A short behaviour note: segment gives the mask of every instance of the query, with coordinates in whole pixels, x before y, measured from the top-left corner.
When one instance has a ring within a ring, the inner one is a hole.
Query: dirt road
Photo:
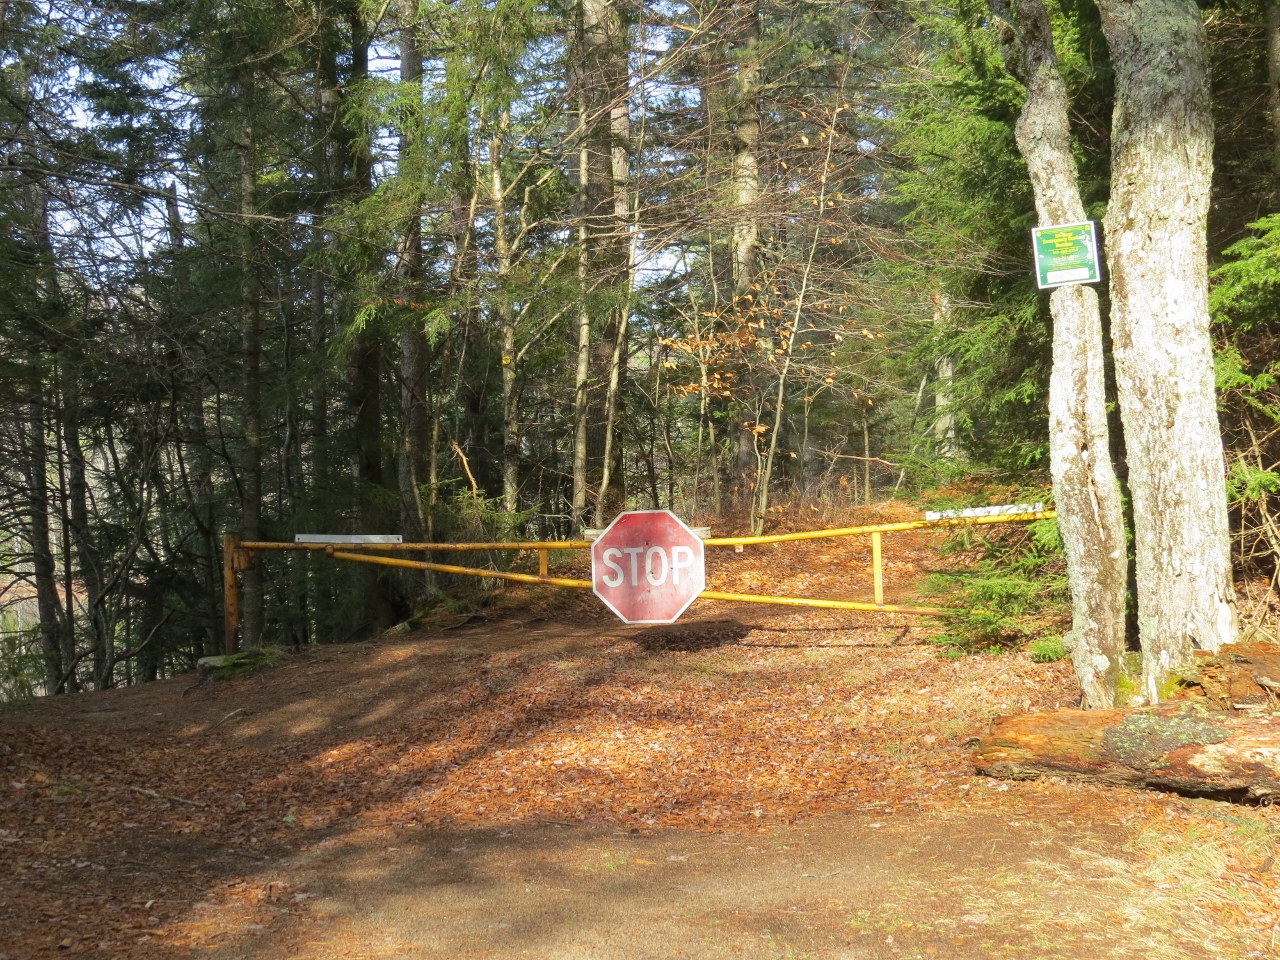
[[[1180,942],[1175,916],[1152,906],[1112,854],[1122,841],[1122,831],[1099,824],[1057,826],[974,814],[948,818],[828,817],[755,835],[713,835],[668,829],[646,836],[595,828],[542,826],[505,830],[433,831],[365,842],[337,841],[288,860],[284,871],[313,904],[304,919],[292,925],[287,954],[299,957],[525,957],[636,960],[717,957],[1129,957],[1214,955]],[[278,956],[281,944],[272,926],[211,953],[218,958]]]

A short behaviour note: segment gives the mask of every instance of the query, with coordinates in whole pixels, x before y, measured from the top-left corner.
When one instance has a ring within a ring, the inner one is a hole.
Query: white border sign
[[[1092,220],[1079,223],[1033,228],[1032,234],[1037,280],[1040,290],[1078,283],[1096,283],[1100,280],[1098,249],[1095,224]]]
[[[626,623],[674,623],[705,589],[705,549],[701,538],[674,514],[666,509],[622,512],[593,542],[591,552],[593,593]]]

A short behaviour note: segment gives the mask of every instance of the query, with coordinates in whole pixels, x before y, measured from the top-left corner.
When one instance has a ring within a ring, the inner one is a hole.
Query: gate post
[[[238,652],[239,611],[237,579],[235,561],[238,545],[237,537],[229,533],[223,535],[224,629],[224,654],[229,655]]]
[[[883,589],[883,578],[881,533],[877,531],[871,534],[873,578],[873,596],[875,605],[883,605],[884,600]]]

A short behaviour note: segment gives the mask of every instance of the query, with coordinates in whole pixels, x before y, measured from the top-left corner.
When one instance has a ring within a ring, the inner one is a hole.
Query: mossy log
[[[224,680],[262,668],[272,666],[281,659],[281,652],[270,648],[260,648],[228,655],[202,657],[197,663],[198,678],[201,683]]]
[[[975,764],[979,773],[1003,779],[1032,780],[1045,776],[1058,776],[1110,784],[1136,786],[1225,799],[1256,800],[1280,796],[1280,719],[1252,711],[1227,713],[1183,703],[1143,709],[1091,711],[1063,710],[998,718],[976,749]]]
[[[1225,799],[1258,800],[1280,796],[1280,715],[1280,645],[1250,642],[1226,647],[1218,655],[1198,651],[1193,669],[1181,678],[1171,700],[1157,707],[1095,711],[1063,710],[996,718],[988,735],[980,739],[974,759],[978,773],[1005,779],[1028,780],[1054,776],[1166,790]]]

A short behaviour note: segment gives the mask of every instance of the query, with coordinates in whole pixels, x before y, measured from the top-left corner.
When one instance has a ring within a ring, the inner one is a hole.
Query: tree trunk
[[[197,659],[205,655],[205,651],[219,648],[214,625],[224,623],[220,605],[220,572],[215,538],[217,521],[210,450],[211,446],[204,418],[204,392],[197,388],[183,398],[180,415],[184,433],[174,449],[186,512],[196,529],[199,539],[194,551],[204,589],[204,625],[193,641],[192,655]]]
[[[74,600],[70,573],[72,544],[86,595],[86,610],[90,624],[95,684],[99,689],[109,684],[110,652],[102,608],[103,575],[89,526],[87,469],[80,438],[81,388],[83,331],[66,315],[51,237],[48,194],[42,185],[34,185],[28,192],[31,210],[34,245],[40,257],[42,286],[47,314],[62,331],[60,347],[63,358],[55,367],[55,388],[61,393],[62,407],[56,435],[62,492],[64,528],[65,606],[61,659],[69,666],[74,660]],[[48,466],[44,416],[36,416],[32,436],[33,454]],[[48,517],[47,476],[31,477],[44,491],[45,525]],[[39,404],[39,380],[33,386],[32,404]]]
[[[574,426],[572,458],[572,495],[571,510],[573,527],[580,530],[587,523],[588,449],[590,408],[589,401],[591,342],[590,312],[586,305],[585,294],[589,270],[584,237],[579,238],[584,245],[579,260],[579,282],[584,299],[579,308],[577,320],[577,360],[575,369]],[[585,235],[585,224],[581,233]]]
[[[71,666],[78,662],[75,614],[75,595],[76,579],[74,575],[71,530],[72,525],[69,508],[70,499],[63,445],[60,439],[57,445],[57,456],[61,536],[63,627],[61,634],[62,659],[69,672],[66,690],[76,693],[80,688],[78,677]]]
[[[437,402],[432,409],[430,439],[428,449],[427,477],[428,493],[428,501],[425,521],[427,542],[434,542],[436,538],[436,513],[439,497],[439,457],[441,434],[441,420],[442,414]]]
[[[863,449],[863,499],[864,505],[870,506],[874,500],[872,483],[870,445],[869,440],[869,426],[868,419],[864,416],[862,421]]]
[[[38,389],[33,391],[25,469],[30,517],[29,540],[31,548],[39,620],[40,642],[45,678],[45,691],[51,695],[62,692],[64,688],[61,682],[64,668],[60,639],[60,617],[55,565],[50,538],[49,495],[47,473],[49,468],[45,423],[38,409]]]
[[[66,456],[70,529],[85,595],[85,605],[90,628],[94,683],[95,689],[105,689],[112,684],[113,652],[104,608],[103,575],[100,556],[95,546],[89,523],[89,492],[87,466],[80,440],[80,417],[81,401],[79,385],[76,381],[78,373],[73,364],[65,363],[60,367],[64,381],[63,403],[64,407],[61,440]]]
[[[519,509],[521,445],[518,372],[516,368],[515,324],[509,304],[505,310],[500,310],[502,359],[503,419],[503,447],[502,478],[504,511],[513,516]]]
[[[1111,198],[1106,218],[1107,255],[1111,278],[1112,332],[1134,516],[1139,631],[1143,650],[1143,692],[1150,703],[1162,699],[1171,673],[1189,662],[1194,648],[1213,650],[1236,639],[1238,630],[1230,555],[1222,444],[1217,414],[1207,300],[1206,220],[1210,194],[1213,139],[1206,36],[1197,6],[1190,0],[1101,0],[1099,6],[1117,80],[1113,127]]]
[[[700,394],[698,448],[701,453],[702,434],[703,424],[707,427],[709,460],[708,468],[710,473],[712,486],[712,509],[714,518],[719,519],[722,512],[719,454],[714,422],[714,412],[711,405],[711,388],[708,376],[708,365],[710,358],[710,349],[705,345],[703,331],[695,319],[694,336],[698,342],[695,355],[699,364],[700,384]],[[692,496],[696,508],[698,493],[696,482]],[[702,467],[700,458],[697,467]]]
[[[1268,103],[1273,149],[1272,168],[1275,173],[1280,174],[1280,2],[1270,2],[1266,9],[1266,32]]]
[[[741,21],[736,25],[734,41],[737,59],[731,116],[733,124],[732,143],[732,176],[734,216],[731,239],[731,262],[735,299],[749,296],[759,270],[759,225],[756,207],[760,197],[759,155],[761,136],[761,89],[763,73],[759,0],[748,0],[743,6]]]
[[[754,313],[754,295],[752,290],[758,271],[759,226],[756,206],[760,198],[759,157],[761,134],[761,110],[760,95],[762,80],[760,11],[757,0],[748,0],[739,11],[742,20],[734,24],[732,44],[737,60],[729,112],[732,157],[731,168],[733,218],[730,239],[730,258],[734,301],[740,309],[749,315]],[[766,520],[774,461],[785,408],[787,379],[797,329],[794,322],[787,335],[787,350],[781,365],[774,402],[774,421],[768,441],[768,453],[757,470],[756,490],[750,518],[750,531],[757,535],[763,532]],[[803,285],[797,303],[804,301]],[[822,182],[827,181],[824,168]]]
[[[588,291],[591,273],[590,240],[587,218],[591,192],[589,188],[590,167],[588,144],[586,133],[589,104],[587,93],[588,78],[584,63],[576,92],[580,142],[576,155],[577,190],[574,200],[574,215],[577,221],[578,260],[577,264],[578,286],[576,362],[574,380],[574,423],[572,455],[571,523],[577,531],[587,524],[588,456],[590,420],[590,405],[591,313],[588,300]]]
[[[351,374],[351,401],[354,408],[355,476],[357,483],[357,533],[381,533],[385,524],[381,493],[384,489],[381,398],[382,344],[372,331],[364,330],[358,338]],[[393,624],[394,618],[387,582],[374,569],[366,574],[365,615],[374,631],[384,630]]]
[[[240,537],[242,541],[262,540],[262,452],[263,430],[260,389],[261,363],[261,293],[258,281],[253,221],[256,204],[256,157],[253,128],[248,127],[241,156],[240,193],[242,244],[242,419],[244,434],[244,450],[241,468],[243,498]],[[241,577],[241,636],[244,647],[252,649],[262,645],[264,623],[264,582],[260,565],[256,563],[243,570]],[[246,95],[246,101],[252,101],[252,93]]]
[[[628,309],[624,306],[615,317],[615,328],[609,365],[609,377],[606,397],[603,468],[599,495],[597,499],[594,522],[598,529],[606,525],[625,507],[625,486],[622,480],[623,463],[621,446],[617,438],[622,383],[627,356]]]
[[[957,456],[956,427],[955,416],[951,409],[953,401],[952,392],[955,367],[953,357],[945,354],[936,360],[935,365],[937,376],[934,395],[935,414],[933,428],[939,456],[945,459],[953,459]],[[944,325],[950,320],[950,298],[944,293],[937,293],[934,298],[934,324],[936,329],[946,331]]]
[[[1073,605],[1072,658],[1086,708],[1113,707],[1124,652],[1127,555],[1120,489],[1112,464],[1105,401],[1104,349],[1097,293],[1092,287],[1076,284],[1055,289],[1049,301],[1054,322],[1053,364],[1050,382],[1050,468]],[[1042,0],[1014,0],[1016,29],[1001,36],[1007,64],[1028,92],[1016,129],[1016,140],[1029,169],[1041,226],[1076,223],[1086,220],[1078,185],[1069,124],[1067,91],[1057,64],[1050,19]],[[997,15],[1005,15],[997,2],[992,4]]]
[[[358,533],[382,533],[388,525],[382,494],[386,489],[383,461],[382,400],[383,346],[380,332],[368,324],[356,335],[351,372],[351,402],[354,409],[354,433],[357,522],[361,527]],[[396,622],[390,581],[371,567],[364,575],[365,619],[369,628],[377,634]],[[351,11],[352,77],[357,82],[368,77],[370,39],[359,8]],[[373,160],[366,146],[360,144],[352,158],[352,192],[357,200],[372,193]]]
[[[719,519],[722,514],[722,495],[718,441],[715,430],[713,414],[709,412],[707,420],[710,457],[710,463],[709,467],[712,477],[712,497],[713,517]]]
[[[613,365],[626,360],[629,271],[629,74],[629,29],[616,0],[582,0],[576,62],[582,143],[579,162],[580,219],[584,258],[580,265],[585,316],[580,319],[579,344],[581,361],[584,322],[589,336],[593,316],[601,318],[602,336],[595,350],[587,347],[588,376],[583,379],[579,362],[575,408],[575,512],[586,509],[586,492],[590,483],[593,432],[598,432],[602,483],[596,502],[595,519],[609,518],[625,504],[621,446],[618,440],[618,403],[625,373]],[[598,385],[607,384],[604,397],[599,397]],[[597,385],[596,399],[592,400],[592,384]]]
[[[198,538],[193,545],[192,554],[198,577],[203,586],[204,624],[192,632],[191,655],[197,660],[216,645],[214,624],[222,623],[216,542],[212,466],[209,455],[210,445],[204,418],[204,391],[201,385],[183,382],[182,375],[190,369],[178,357],[174,357],[171,392],[174,420],[181,425],[179,437],[173,447],[177,477],[186,513],[195,527]],[[188,263],[182,252],[184,245],[184,227],[178,200],[178,185],[175,181],[170,183],[166,196],[167,225],[174,268],[175,290],[179,298],[191,296],[193,291]]]
[[[1280,794],[1280,726],[1263,716],[1200,713],[1184,705],[1168,704],[1138,712],[1112,709],[1089,711],[1066,710],[998,718],[978,749],[974,762],[978,774],[1013,780],[1033,780],[1048,776],[1173,791],[1223,799],[1258,800]]]
[[[336,181],[340,141],[328,138],[316,143],[312,156],[317,197],[311,215],[310,253],[313,263],[310,270],[311,342],[315,350],[327,342],[332,333],[331,299],[322,260],[328,238],[322,228],[327,198]],[[312,439],[308,450],[309,474],[315,491],[325,484],[325,478],[332,476],[334,452],[330,440],[330,377],[323,375],[315,377],[311,385],[311,423]],[[314,90],[314,108],[322,129],[342,129],[337,119],[338,97],[337,45],[330,44],[321,48]],[[327,643],[336,639],[340,612],[331,574],[309,577],[314,626],[314,643]],[[322,560],[308,565],[311,574],[325,568]]]
[[[427,534],[419,483],[425,472],[426,450],[429,439],[429,417],[426,403],[429,347],[421,322],[415,319],[419,308],[411,307],[411,318],[400,334],[400,400],[403,437],[398,459],[398,473],[405,532],[412,540],[419,541]],[[424,175],[422,122],[416,112],[410,112],[401,135],[397,175],[410,179],[403,189],[410,205],[401,232],[397,274],[403,288],[403,298],[412,305],[424,299],[424,274],[420,202],[417,181]],[[410,90],[416,107],[422,102],[423,56],[419,41],[419,12],[416,0],[402,0],[400,10],[399,54],[401,84]]]
[[[501,343],[501,375],[503,402],[503,439],[502,482],[504,510],[512,516],[519,508],[521,442],[519,411],[519,355],[516,348],[516,313],[509,288],[514,253],[508,232],[506,195],[507,189],[503,178],[502,165],[506,150],[506,137],[510,121],[510,110],[503,110],[496,135],[490,139],[488,158],[493,219],[493,237],[497,274],[497,300],[495,311],[499,322]]]
[[[428,374],[429,348],[423,331],[419,327],[402,331],[400,337],[401,404],[403,437],[398,463],[398,475],[406,534],[416,542],[425,536],[426,523],[420,488],[425,470],[430,425],[424,397]]]
[[[622,250],[612,255],[623,258],[623,271],[618,280],[611,311],[612,347],[610,356],[605,404],[605,444],[602,476],[597,506],[596,526],[603,526],[626,507],[626,494],[621,427],[622,397],[626,387],[629,346],[631,297],[634,283],[635,257],[630,188],[630,148],[629,81],[627,28],[619,16],[619,34],[615,45],[613,70],[617,77],[615,94],[612,101],[610,127],[612,164],[613,230],[614,244]]]

